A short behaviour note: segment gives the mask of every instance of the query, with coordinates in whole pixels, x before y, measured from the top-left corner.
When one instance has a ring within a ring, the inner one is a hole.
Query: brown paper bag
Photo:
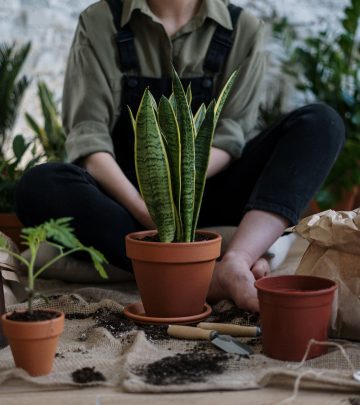
[[[330,337],[356,340],[360,340],[360,221],[360,208],[353,211],[338,211],[328,210],[303,219],[299,224],[294,227],[295,231],[310,242],[309,246],[304,255],[296,271],[300,275],[311,275],[329,278],[337,282],[338,287],[333,306],[333,311],[330,330]]]

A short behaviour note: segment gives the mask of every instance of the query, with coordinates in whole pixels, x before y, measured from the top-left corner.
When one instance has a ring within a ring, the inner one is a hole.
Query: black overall
[[[134,140],[133,131],[128,110],[128,105],[135,116],[144,91],[148,86],[157,103],[163,95],[170,96],[172,88],[172,77],[151,78],[132,75],[126,73],[134,70],[139,72],[140,68],[134,42],[134,35],[130,27],[129,23],[121,28],[122,2],[117,0],[106,0],[112,12],[114,25],[117,31],[114,37],[118,50],[121,70],[124,74],[123,78],[120,108],[120,115],[111,134],[116,158],[119,165],[133,184],[137,185],[135,173],[134,158]],[[202,77],[190,78],[180,78],[185,90],[191,84],[192,96],[192,109],[194,114],[203,102],[207,106],[215,96],[214,91],[214,76],[219,73],[225,62],[233,43],[233,35],[234,31],[226,29],[219,25],[216,30],[210,43],[203,67],[206,75]],[[230,3],[228,7],[234,28],[242,9]]]
[[[280,119],[252,140],[247,143],[240,158],[232,161],[229,167],[207,180],[198,223],[198,227],[224,225],[237,226],[247,210],[255,209],[275,213],[288,220],[289,224],[295,224],[303,210],[326,177],[343,145],[345,134],[343,122],[334,110],[323,104],[313,104],[299,109]],[[16,190],[16,213],[25,226],[34,226],[51,218],[70,217],[77,236],[83,244],[93,246],[100,250],[112,264],[131,271],[131,265],[126,256],[124,239],[126,234],[143,228],[125,207],[108,195],[88,172],[76,164],[49,163],[34,167],[23,176]],[[133,35],[128,25],[121,29],[121,0],[107,0],[111,7],[117,32],[115,39],[119,52],[121,69],[125,74],[122,88],[121,115],[112,133],[117,162],[136,187],[134,171],[133,135],[127,105],[136,113],[144,88],[148,86],[157,100],[161,94],[169,95],[171,91],[171,79],[167,77],[158,79],[127,75],[128,70],[139,70]],[[197,108],[203,101],[206,105],[214,96],[214,77],[223,67],[233,42],[232,32],[218,25],[212,39],[203,67],[206,76],[189,80],[183,79],[185,87],[191,82],[193,97],[193,109]],[[234,26],[239,23],[240,8],[230,5],[229,9]]]

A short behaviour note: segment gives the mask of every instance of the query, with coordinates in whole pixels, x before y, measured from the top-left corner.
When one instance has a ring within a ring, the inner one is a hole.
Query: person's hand
[[[223,299],[228,299],[233,301],[237,307],[248,311],[259,312],[259,306],[256,289],[254,285],[255,280],[268,274],[269,270],[269,265],[265,259],[260,259],[250,268],[247,260],[239,255],[225,255],[221,261],[216,263],[208,295],[209,302],[217,302]]]
[[[132,207],[131,212],[138,222],[142,224],[146,229],[156,229],[156,226],[151,217],[145,203],[142,199],[139,199]]]

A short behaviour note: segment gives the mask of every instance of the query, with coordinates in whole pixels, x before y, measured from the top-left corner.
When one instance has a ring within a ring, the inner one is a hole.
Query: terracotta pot
[[[141,240],[145,237],[156,235],[156,231],[145,231],[130,234],[126,236],[126,254],[132,261],[135,276],[145,311],[147,316],[167,318],[168,317],[183,317],[197,315],[203,311],[206,298],[209,289],[216,258],[220,256],[221,236],[215,233],[205,231],[197,232],[212,238],[208,240],[188,243],[164,243]]]
[[[51,320],[32,322],[23,322],[8,320],[7,317],[9,313],[2,315],[1,320],[4,334],[7,338],[13,355],[16,366],[24,369],[32,376],[48,375],[51,371],[57,347],[58,336],[63,332],[64,326],[64,313],[58,311],[48,310],[48,311],[60,313],[60,316]]]
[[[257,289],[260,307],[260,320],[262,331],[263,352],[269,357],[286,361],[301,361],[305,353],[309,340],[326,341],[328,337],[328,328],[330,320],[332,303],[335,291],[337,287],[335,282],[329,279],[311,276],[290,275],[292,276],[282,276],[262,278],[254,282]],[[317,357],[327,351],[327,346],[313,345],[307,358]]]
[[[16,244],[21,251],[24,246],[21,245],[21,236],[20,238],[21,231],[23,227],[22,223],[20,222],[15,213],[0,213],[0,231],[1,231],[6,235],[10,237]]]
[[[339,211],[350,211],[356,208],[358,208],[356,204],[358,200],[357,200],[359,192],[359,188],[358,186],[354,186],[351,190],[344,191],[342,194],[342,198],[340,202],[335,206],[334,210]]]

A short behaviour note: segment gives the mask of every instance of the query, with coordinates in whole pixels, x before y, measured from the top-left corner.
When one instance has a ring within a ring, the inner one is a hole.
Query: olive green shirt
[[[107,152],[114,155],[111,132],[119,115],[123,73],[120,69],[118,51],[113,39],[115,28],[112,15],[106,1],[101,0],[88,8],[81,14],[73,43],[70,52],[65,79],[63,99],[63,121],[67,136],[66,146],[69,161],[73,162],[80,158],[96,152]],[[218,24],[228,29],[233,28],[226,0],[203,0],[197,15],[170,38],[160,21],[150,10],[145,0],[123,0],[122,26],[129,22],[135,36],[135,43],[140,65],[140,72],[129,72],[143,76],[157,78],[171,75],[171,63],[183,79],[204,76],[203,64],[211,39]],[[217,94],[234,69],[240,69],[234,86],[225,105],[216,129],[213,145],[228,152],[234,158],[240,157],[246,142],[254,136],[254,129],[257,119],[264,65],[264,55],[262,51],[263,23],[243,10],[237,23],[234,44],[221,73],[215,79],[215,88]]]

